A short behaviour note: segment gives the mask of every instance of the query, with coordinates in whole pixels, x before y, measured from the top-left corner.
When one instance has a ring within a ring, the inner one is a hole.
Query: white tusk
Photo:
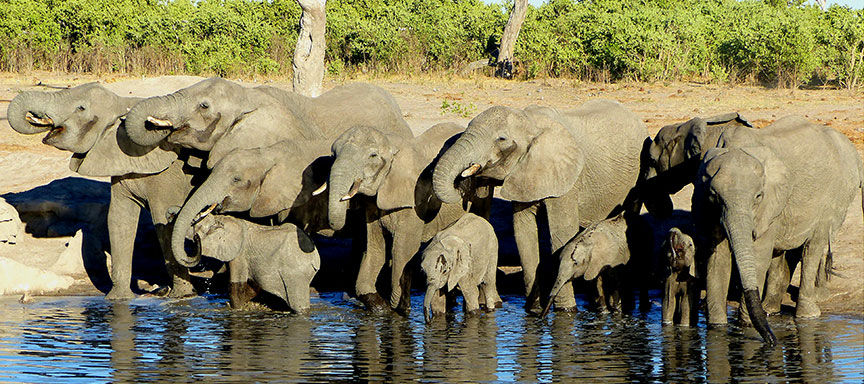
[[[33,124],[38,125],[49,126],[53,126],[54,124],[53,120],[49,117],[41,118],[37,117],[30,112],[28,112],[25,118],[27,121]]]
[[[462,171],[461,176],[462,177],[467,177],[471,176],[475,174],[480,170],[481,166],[480,164],[473,164],[469,167]]]
[[[340,200],[340,202],[343,202],[348,200],[352,198],[358,191],[362,182],[362,178],[357,178],[354,182],[351,187],[348,193],[349,194],[344,195]]]
[[[341,197],[339,201],[342,202],[349,200],[353,197],[353,195],[349,193],[350,194],[347,194],[342,197]]]
[[[215,203],[210,206],[204,211],[197,215],[194,221],[198,222],[202,219],[208,215],[216,208],[219,203]]]
[[[150,116],[148,116],[146,120],[152,124],[157,126],[160,127],[169,127],[173,126],[172,122],[169,120],[164,120],[160,119]]]
[[[323,184],[318,188],[314,191],[312,192],[312,196],[317,196],[324,192],[327,188],[327,182],[326,182]]]

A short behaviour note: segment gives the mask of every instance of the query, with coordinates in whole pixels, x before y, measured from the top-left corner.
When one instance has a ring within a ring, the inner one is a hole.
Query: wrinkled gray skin
[[[627,233],[628,227],[624,211],[617,215],[611,218],[603,220],[588,227],[564,245],[560,253],[560,263],[557,277],[541,316],[545,316],[557,295],[566,287],[570,285],[570,281],[581,277],[588,281],[595,280],[599,276],[606,275],[604,286],[615,285],[612,289],[605,289],[598,284],[606,310],[621,311],[621,301],[619,289],[621,271],[631,260],[631,252],[628,244]],[[617,270],[611,274],[612,270]]]
[[[427,278],[427,288],[424,300],[424,316],[427,324],[436,316],[443,315],[446,311],[445,294],[458,287],[464,296],[464,310],[467,315],[477,313],[483,307],[490,312],[503,303],[497,292],[496,279],[498,252],[498,240],[490,223],[486,220],[469,212],[449,227],[436,234],[422,254],[421,267]]]
[[[714,250],[708,262],[707,279],[708,321],[715,324],[726,322],[726,299],[733,259],[738,269],[744,292],[742,319],[749,317],[765,341],[773,344],[775,339],[765,319],[766,315],[760,301],[769,265],[774,255],[801,248],[802,257],[800,289],[796,312],[798,318],[818,317],[821,313],[816,301],[816,282],[820,265],[826,262],[826,253],[831,237],[841,226],[851,201],[864,184],[864,166],[852,143],[843,135],[830,128],[813,124],[800,117],[792,116],[780,119],[764,130],[729,129],[720,136],[716,149],[709,150],[705,156],[696,179],[692,203],[694,221],[700,232],[707,235]]]
[[[332,139],[348,128],[357,124],[374,126],[391,133],[410,137],[411,132],[402,117],[401,111],[388,93],[379,87],[359,83],[337,87],[315,98],[311,98],[267,86],[248,88],[221,78],[210,78],[171,94],[144,100],[129,111],[126,120],[128,135],[134,142],[144,146],[154,146],[163,141],[186,147],[210,152],[207,167],[211,168],[233,149],[267,146],[283,140],[299,140]]]
[[[312,241],[305,232],[290,223],[277,226],[262,226],[235,217],[211,214],[203,217],[192,228],[193,236],[198,247],[200,255],[211,257],[228,263],[231,288],[230,297],[232,307],[241,308],[260,291],[264,291],[280,298],[293,312],[304,313],[310,308],[310,299],[309,290],[312,279],[320,268],[320,257]]]
[[[410,309],[410,275],[404,268],[417,252],[422,241],[426,241],[439,231],[459,219],[469,209],[487,218],[491,197],[488,188],[477,188],[475,193],[463,201],[461,197],[450,204],[443,204],[433,194],[431,184],[431,170],[440,153],[463,130],[459,125],[444,122],[430,128],[420,136],[409,140],[393,135],[386,135],[374,128],[360,126],[350,129],[336,139],[332,145],[333,163],[328,184],[329,198],[329,221],[332,229],[339,230],[344,226],[349,203],[352,199],[362,206],[367,218],[366,252],[362,260],[356,284],[356,294],[368,309],[375,311],[386,310],[386,304],[377,292],[375,285],[379,273],[385,262],[385,233],[392,236],[392,260],[390,308],[406,314]]]
[[[646,128],[639,118],[616,101],[592,100],[572,110],[560,111],[546,107],[529,107],[522,110],[505,107],[492,107],[473,119],[465,132],[441,158],[434,171],[433,183],[435,193],[443,202],[458,202],[462,194],[453,185],[464,177],[488,179],[503,183],[500,189],[501,198],[513,201],[514,213],[513,221],[515,236],[523,270],[526,295],[539,288],[536,278],[540,257],[537,216],[539,207],[546,206],[553,255],[581,229],[606,218],[624,199],[637,182],[641,147],[647,136]],[[561,288],[555,302],[557,310],[574,310],[576,305],[571,284]],[[539,310],[539,302],[532,300],[525,304],[529,310]],[[552,280],[552,276],[540,278]]]
[[[197,265],[200,260],[196,257],[187,255],[184,249],[184,243],[189,229],[198,213],[216,204],[212,211],[216,213],[236,213],[247,212],[252,217],[257,218],[277,215],[277,221],[293,223],[308,233],[321,232],[326,235],[330,235],[327,211],[328,193],[326,189],[317,194],[313,194],[326,184],[332,162],[329,141],[284,141],[262,148],[234,150],[217,163],[206,180],[191,196],[177,215],[171,240],[179,262],[184,265]]]
[[[125,134],[121,118],[140,99],[120,97],[95,82],[56,92],[24,92],[15,97],[8,107],[9,125],[19,133],[30,134],[48,132],[42,143],[73,153],[69,168],[85,176],[111,176],[111,194],[108,217],[108,228],[111,247],[113,287],[105,298],[112,299],[134,298],[131,288],[132,257],[140,210],[145,206],[150,212],[173,284],[170,296],[181,297],[195,294],[187,270],[176,263],[169,247],[171,226],[165,216],[169,207],[182,204],[191,189],[192,175],[183,169],[183,162],[176,160],[179,154],[171,146],[141,147],[133,143]]]
[[[677,228],[672,228],[669,232],[667,238],[661,248],[661,252],[666,268],[662,306],[662,321],[664,325],[673,324],[677,318],[678,323],[684,326],[695,326],[698,321],[698,301],[700,297],[700,291],[698,282],[699,276],[696,261],[696,248],[692,238]]]

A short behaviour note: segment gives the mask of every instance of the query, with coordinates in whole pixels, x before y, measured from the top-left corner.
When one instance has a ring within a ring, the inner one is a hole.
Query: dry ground
[[[483,77],[452,79],[441,76],[421,76],[327,80],[326,88],[352,81],[365,81],[380,85],[392,93],[402,108],[405,117],[416,133],[442,121],[468,122],[470,118],[493,104],[520,107],[531,104],[543,104],[564,108],[579,104],[593,98],[607,98],[619,101],[642,117],[651,136],[664,125],[687,120],[693,117],[738,111],[758,127],[762,127],[785,115],[800,114],[815,122],[828,125],[847,135],[861,152],[864,148],[864,94],[860,91],[820,89],[795,90],[733,85],[710,85],[686,83],[656,84],[606,84],[554,79],[514,82]],[[41,135],[28,137],[14,133],[5,121],[5,103],[0,101],[0,194],[25,191],[62,177],[73,176],[67,166],[68,154],[41,144]],[[864,314],[864,229],[860,199],[851,206],[846,221],[833,246],[837,271],[842,276],[831,280],[832,297],[823,304],[824,311]],[[67,86],[92,81],[114,83],[125,79],[116,77],[76,76],[44,73],[20,74],[0,73],[0,100],[10,100],[19,90],[48,88],[36,84]],[[689,195],[686,189],[675,197],[676,208],[689,209]],[[290,88],[290,81],[246,81]],[[51,258],[42,251],[41,258]]]

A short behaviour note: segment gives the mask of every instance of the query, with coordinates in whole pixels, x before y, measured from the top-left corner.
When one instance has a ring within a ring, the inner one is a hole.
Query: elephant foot
[[[393,311],[402,316],[403,316],[407,317],[410,313],[410,306],[400,305],[399,305],[394,308],[392,308]]]
[[[727,323],[707,323],[706,325],[708,329],[722,329],[727,327]]]
[[[554,312],[559,313],[578,313],[579,311],[578,307],[574,305],[574,306],[565,307],[556,305],[554,308]]]
[[[168,296],[170,298],[178,299],[197,295],[194,286],[189,281],[180,279],[174,279],[172,287]]]
[[[369,311],[375,313],[384,313],[389,312],[389,306],[378,293],[367,293],[359,296],[358,299],[365,307]]]
[[[768,303],[764,303],[763,306],[768,316],[779,314],[781,311],[781,304],[780,302],[776,302],[772,301]]]
[[[501,300],[496,300],[494,304],[494,308],[503,308],[503,301]]]
[[[247,283],[230,282],[229,298],[231,307],[235,309],[242,308],[257,295],[257,292]]]
[[[796,309],[796,313],[795,315],[797,319],[816,318],[821,316],[821,310],[817,304],[810,300],[799,298]]]
[[[106,300],[127,300],[135,298],[135,294],[128,288],[123,289],[118,287],[113,287],[105,297]]]
[[[480,316],[483,312],[482,310],[478,308],[479,309],[469,310],[465,311],[465,317],[467,318]]]
[[[526,304],[525,308],[526,312],[532,315],[539,316],[542,312],[542,308],[538,300],[534,300],[532,304],[526,303]]]

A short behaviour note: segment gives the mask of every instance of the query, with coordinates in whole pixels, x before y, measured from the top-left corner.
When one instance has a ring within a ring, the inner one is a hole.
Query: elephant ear
[[[703,152],[714,146],[707,143],[708,139],[707,124],[705,120],[697,117],[685,123],[688,127],[687,134],[683,139],[685,159],[689,159],[700,158]]]
[[[592,249],[590,259],[584,275],[584,280],[594,280],[605,267],[614,267],[626,264],[629,260],[629,254],[626,239],[623,233],[619,234],[609,230],[610,229],[601,227],[602,233],[594,234],[596,239]]]
[[[504,181],[500,191],[502,198],[519,202],[537,201],[546,198],[564,195],[574,187],[582,171],[584,164],[584,154],[574,134],[565,126],[557,112],[547,108],[538,108],[525,112],[530,118],[528,124],[533,124],[541,131],[528,145],[527,152]]]
[[[139,146],[131,141],[126,134],[126,130],[119,126],[123,123],[118,119],[114,124],[110,126],[101,134],[92,148],[86,154],[74,154],[70,162],[70,169],[82,175],[89,176],[119,176],[132,173],[143,174],[155,174],[166,170],[178,156],[175,151],[164,149],[160,146],[149,148]]]
[[[760,220],[756,220],[755,226],[756,235],[762,235],[767,231],[771,224],[780,214],[781,209],[784,207],[789,196],[791,187],[788,183],[788,169],[774,152],[768,148],[759,146],[741,148],[742,151],[755,158],[762,164],[764,174],[763,183],[764,181],[762,200],[756,213],[755,217],[763,218]]]
[[[307,204],[312,197],[312,192],[322,186],[329,176],[329,171],[333,161],[332,157],[328,156],[329,146],[320,145],[320,143],[306,142],[297,143],[288,141],[279,143],[278,155],[275,159],[275,164],[265,173],[258,193],[250,210],[250,217],[264,217],[281,213],[295,207]]]
[[[415,187],[420,175],[424,168],[424,164],[422,164],[421,153],[414,148],[409,144],[399,146],[401,147],[393,156],[389,171],[379,188],[376,199],[376,203],[379,209],[386,210],[392,210],[401,208],[414,207],[415,203]]]
[[[453,264],[447,279],[447,290],[451,291],[459,284],[460,280],[468,274],[469,270],[469,260],[470,256],[469,251],[469,245],[463,240],[455,236],[448,236],[441,240],[443,248],[454,257],[451,259]]]

